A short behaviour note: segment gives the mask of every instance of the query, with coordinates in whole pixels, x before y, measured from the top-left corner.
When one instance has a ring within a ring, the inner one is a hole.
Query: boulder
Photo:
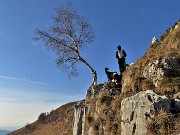
[[[121,120],[121,128],[122,130],[121,135],[146,135],[147,133],[147,123],[152,121],[153,118],[161,112],[171,113],[171,110],[175,108],[178,110],[180,110],[180,101],[178,100],[173,100],[174,104],[173,105],[175,106],[172,106],[172,100],[168,98],[165,96],[160,96],[156,94],[151,90],[146,90],[148,91],[142,91],[133,96],[123,99],[121,103],[121,111],[122,115]]]

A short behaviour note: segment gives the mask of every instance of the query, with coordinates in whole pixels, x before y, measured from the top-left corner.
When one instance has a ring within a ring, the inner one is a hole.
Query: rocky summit
[[[121,82],[106,82],[103,84],[99,84],[92,87],[87,90],[87,94],[85,100],[69,103],[60,107],[56,110],[53,111],[48,114],[42,113],[34,123],[28,124],[23,128],[8,134],[11,135],[165,135],[180,135],[180,59],[180,21],[178,21],[161,36],[159,41],[157,38],[153,38],[152,43],[145,54],[133,64],[127,67],[127,68],[122,74],[122,78]]]

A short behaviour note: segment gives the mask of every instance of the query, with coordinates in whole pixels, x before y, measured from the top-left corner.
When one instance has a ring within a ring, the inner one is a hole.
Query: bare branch
[[[38,30],[37,29],[37,33],[39,36],[43,36],[40,38],[44,38],[46,40],[55,44],[61,45],[73,50],[74,50],[74,48],[70,46],[68,46],[65,42],[64,44],[63,40],[60,40],[54,37],[48,33],[44,31]],[[48,43],[47,41],[46,43]]]
[[[97,76],[95,71],[87,61],[81,56],[79,51],[83,49],[85,46],[93,41],[94,35],[93,31],[91,26],[85,17],[81,16],[77,13],[76,9],[73,8],[71,4],[64,4],[66,5],[61,5],[56,11],[56,13],[54,17],[54,25],[49,28],[51,29],[36,29],[36,40],[40,40],[44,42],[46,46],[56,52],[57,56],[57,58],[56,62],[59,68],[64,72],[68,74],[68,76],[77,76],[78,74],[76,67],[77,62],[81,61],[82,62],[89,68],[93,76],[93,84],[96,84],[97,80]]]

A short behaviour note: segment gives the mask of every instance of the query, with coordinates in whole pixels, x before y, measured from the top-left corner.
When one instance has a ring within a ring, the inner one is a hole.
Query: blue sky
[[[49,27],[52,23],[52,18],[55,8],[62,3],[67,2],[64,0],[0,0],[0,129],[13,129],[20,127],[37,119],[38,115],[42,112],[47,112],[58,107],[63,104],[72,101],[80,100],[85,98],[86,91],[92,80],[91,73],[87,67],[80,63],[78,66],[78,70],[81,74],[76,78],[68,79],[66,74],[63,74],[56,66],[55,61],[56,57],[54,53],[38,43],[33,41],[35,27],[45,26]],[[127,54],[127,62],[130,63],[134,62],[144,54],[151,43],[152,39],[155,35],[158,39],[162,33],[179,19],[180,7],[179,9],[180,1],[178,0],[152,0],[150,1],[138,0],[75,0],[72,2],[75,8],[78,10],[79,14],[87,17],[95,30],[95,40],[82,54],[85,59],[92,65],[97,72],[98,76],[98,83],[102,83],[108,80],[107,79],[104,70],[105,67],[109,67],[111,71],[118,71],[118,66],[115,54],[117,47],[120,44]]]

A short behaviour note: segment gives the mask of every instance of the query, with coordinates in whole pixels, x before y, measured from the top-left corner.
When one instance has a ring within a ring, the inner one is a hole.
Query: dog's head
[[[110,69],[106,67],[105,70],[106,71]]]

